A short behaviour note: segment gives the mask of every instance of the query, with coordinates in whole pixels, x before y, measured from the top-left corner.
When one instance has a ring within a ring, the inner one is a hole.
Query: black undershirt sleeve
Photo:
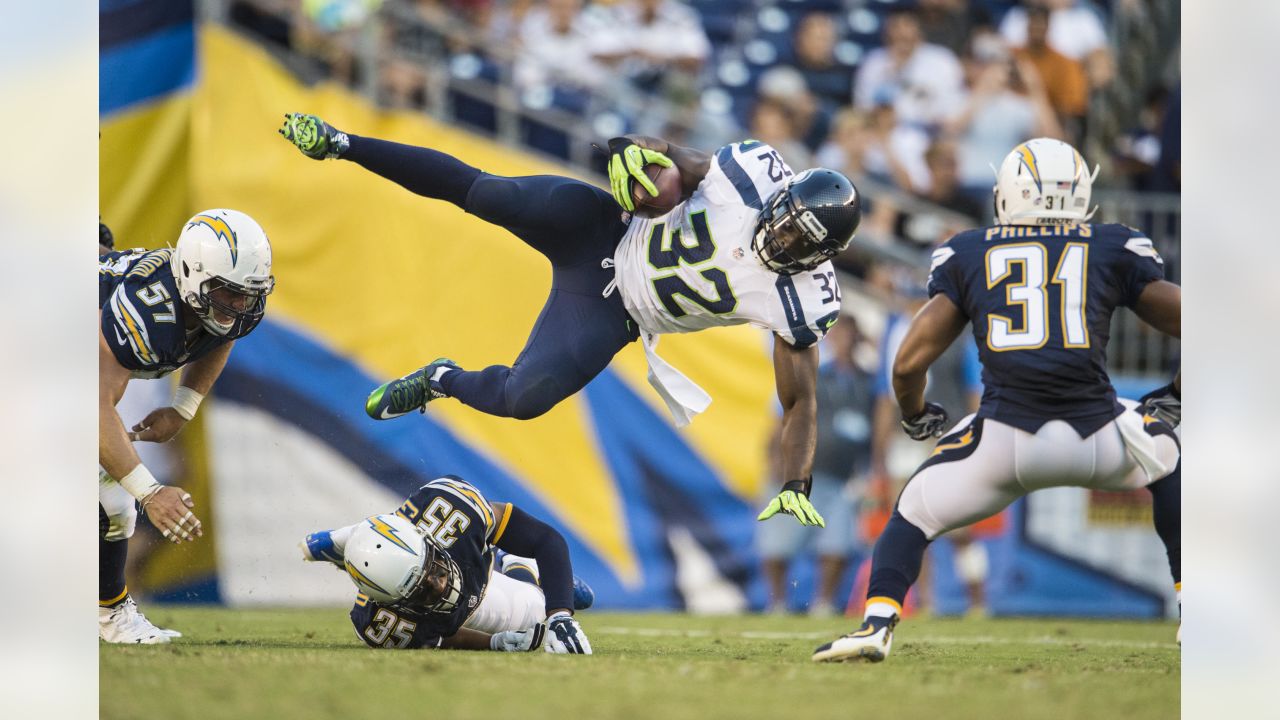
[[[567,543],[558,531],[512,504],[508,522],[501,536],[495,543],[498,548],[515,555],[532,558],[537,561],[540,574],[540,585],[544,593],[548,615],[553,609],[573,609],[573,574]]]

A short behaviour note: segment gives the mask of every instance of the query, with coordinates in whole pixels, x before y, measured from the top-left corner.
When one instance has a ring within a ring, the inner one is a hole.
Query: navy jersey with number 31
[[[1049,226],[998,226],[962,232],[934,251],[928,286],[929,295],[945,294],[971,322],[983,366],[984,393],[978,414],[1033,433],[1050,419],[1064,419],[1086,438],[1122,412],[1106,370],[1106,350],[1112,314],[1118,306],[1133,307],[1147,284],[1164,278],[1163,261],[1143,233],[1119,224],[1072,224]]]

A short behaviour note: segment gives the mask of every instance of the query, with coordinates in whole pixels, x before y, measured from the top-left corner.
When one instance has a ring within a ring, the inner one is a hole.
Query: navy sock
[[[127,591],[125,576],[125,565],[127,557],[128,540],[108,541],[100,537],[99,546],[99,599],[101,607],[112,607],[123,601]]]
[[[350,135],[350,146],[343,159],[355,162],[367,169],[398,184],[416,194],[431,198],[442,199],[464,209],[469,190],[481,171],[449,155],[435,150],[376,139]]]
[[[886,598],[894,600],[900,608],[910,587],[918,578],[921,568],[924,554],[930,542],[922,531],[904,518],[896,509],[875,546],[867,596],[869,600],[876,598]]]
[[[1180,563],[1181,480],[1180,476],[1180,460],[1172,473],[1148,486],[1153,498],[1153,518],[1156,531],[1165,546],[1173,579],[1176,584],[1181,582]]]

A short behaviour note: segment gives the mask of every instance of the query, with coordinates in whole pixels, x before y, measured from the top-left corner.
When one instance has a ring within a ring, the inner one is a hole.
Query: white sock
[[[899,614],[899,609],[895,606],[887,602],[871,602],[867,604],[864,615],[864,619],[868,619],[873,617],[882,618],[889,618]]]
[[[440,382],[444,375],[454,370],[452,367],[442,365],[442,366],[436,368],[430,379],[433,382]]]

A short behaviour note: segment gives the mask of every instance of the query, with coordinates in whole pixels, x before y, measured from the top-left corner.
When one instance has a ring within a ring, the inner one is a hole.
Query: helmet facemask
[[[265,314],[266,298],[274,289],[274,276],[269,276],[264,280],[255,279],[253,288],[217,276],[202,281],[198,292],[188,299],[188,304],[200,319],[207,330],[213,334],[235,339],[244,336],[256,326]]]
[[[797,211],[792,202],[791,194],[784,188],[776,194],[767,207],[762,210],[755,235],[752,241],[752,249],[761,263],[767,268],[777,273],[790,275],[810,269],[835,256],[839,251],[821,242],[827,237],[827,229],[818,222],[807,222],[813,213]]]
[[[457,606],[462,594],[462,581],[460,568],[444,549],[439,547],[432,538],[426,537],[426,557],[423,563],[408,579],[401,601],[395,604],[415,612],[427,611],[441,613],[451,613]]]

